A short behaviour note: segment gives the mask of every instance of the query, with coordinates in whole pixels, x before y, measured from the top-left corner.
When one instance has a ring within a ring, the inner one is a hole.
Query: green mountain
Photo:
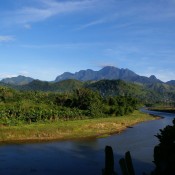
[[[156,91],[152,89],[146,88],[144,85],[140,84],[131,83],[125,82],[121,80],[99,80],[101,81],[94,82],[87,85],[85,86],[88,88],[98,91],[103,96],[131,96],[136,98],[145,103],[157,103],[158,101],[162,101],[162,99],[161,94]]]
[[[77,89],[83,86],[83,83],[77,80],[76,80],[68,79],[70,80],[66,80],[59,82],[49,82],[45,81],[35,80],[30,83],[25,85],[13,87],[16,89],[21,90],[28,90],[32,91],[30,90],[39,91],[43,91],[47,92],[45,91],[61,92],[67,92],[71,91],[75,89]]]
[[[35,79],[32,78],[19,75],[20,76],[15,77],[2,79],[1,82],[6,84],[15,85],[24,85],[29,83],[33,81]]]
[[[112,96],[130,96],[138,99],[142,102],[146,104],[165,103],[174,104],[175,102],[175,87],[173,86],[168,85],[164,83],[159,83],[141,84],[128,82],[121,80],[108,80],[90,81],[82,82],[77,80],[69,79],[70,80],[65,80],[58,82],[50,82],[35,80],[28,84],[24,85],[6,85],[7,86],[12,88],[14,89],[26,91],[33,91],[54,92],[68,92],[68,93],[77,89],[81,89],[82,87],[91,89],[95,91],[98,91],[101,95],[105,97]],[[2,82],[0,86],[6,86]]]
[[[87,70],[82,70],[74,74],[66,72],[60,76],[58,76],[54,82],[49,82],[45,81],[35,80],[29,77],[20,76],[11,78],[4,79],[0,82],[0,86],[5,86],[20,90],[29,91],[33,91],[56,92],[69,92],[83,87],[93,89],[91,90],[97,91],[103,96],[115,96],[117,95],[122,96],[126,95],[135,97],[141,101],[148,104],[159,103],[168,103],[175,104],[175,81],[173,80],[165,83],[159,80],[153,75],[149,77],[140,76],[128,69],[120,69],[112,66],[108,66],[98,71],[94,71],[89,69]]]

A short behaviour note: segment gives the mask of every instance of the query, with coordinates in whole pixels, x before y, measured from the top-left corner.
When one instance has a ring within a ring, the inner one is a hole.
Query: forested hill
[[[14,85],[10,87],[2,83],[0,87],[0,124],[7,125],[15,125],[21,122],[28,123],[40,121],[61,119],[66,120],[79,119],[93,117],[116,116],[128,114],[132,112],[140,106],[140,104],[150,105],[157,104],[175,104],[175,87],[167,85],[163,85],[160,83],[147,85],[130,83],[120,80],[111,80],[89,81],[83,82],[76,80],[66,80],[59,82],[44,82],[36,80],[28,84],[17,86]]]
[[[145,85],[141,84],[131,83],[120,80],[110,80],[90,81],[82,82],[77,80],[73,80],[69,79],[71,80],[66,80],[58,82],[45,82],[37,80],[35,80],[30,83],[25,85],[15,86],[10,86],[13,88],[18,90],[29,91],[34,91],[53,92],[57,92],[62,93],[66,92],[69,93],[74,91],[83,87],[99,92],[103,97],[114,96],[131,96],[138,99],[142,102],[146,104],[147,102],[147,104],[162,103],[166,102],[167,103],[174,103],[175,99],[175,87],[165,84],[160,83],[148,84]],[[4,85],[6,84],[1,84]]]
[[[134,97],[146,104],[165,103],[174,103],[175,101],[175,87],[160,83],[148,84],[144,85],[140,84],[130,83],[120,80],[102,80],[100,81],[94,82],[87,85],[85,86],[87,87],[94,90],[98,91],[103,96],[113,96],[117,95],[130,96]]]
[[[29,90],[39,91],[43,91],[47,92],[45,91],[60,92],[67,92],[77,89],[81,87],[83,87],[83,83],[77,80],[73,80],[69,79],[70,80],[66,80],[59,82],[49,82],[45,81],[35,80],[28,84],[21,86],[15,86],[15,89],[22,90],[26,90],[24,91]]]

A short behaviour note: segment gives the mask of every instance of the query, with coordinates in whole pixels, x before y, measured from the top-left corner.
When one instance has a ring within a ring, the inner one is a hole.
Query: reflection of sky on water
[[[153,148],[158,142],[157,138],[153,136],[158,133],[160,128],[163,128],[167,125],[172,123],[172,119],[174,115],[168,113],[168,117],[160,120],[151,121],[137,125],[132,128],[130,128],[118,135],[115,135],[105,138],[84,140],[55,142],[30,144],[24,144],[4,145],[0,146],[0,174],[6,175],[59,175],[77,174],[90,175],[101,175],[101,171],[104,166],[104,160],[105,156],[104,151],[106,145],[109,145],[113,147],[114,154],[115,158],[115,167],[119,173],[118,160],[123,157],[125,152],[129,150],[133,159],[134,166],[137,172],[137,174],[141,174],[143,171],[148,172],[155,167],[152,162],[153,158]]]

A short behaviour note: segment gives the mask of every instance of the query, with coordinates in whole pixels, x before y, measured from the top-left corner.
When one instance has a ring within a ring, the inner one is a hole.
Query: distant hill
[[[75,89],[77,89],[83,86],[83,83],[77,80],[69,79],[70,80],[66,80],[59,82],[49,82],[45,81],[35,80],[28,84],[20,86],[16,86],[15,89],[22,90],[32,90],[39,91],[43,91],[47,92],[45,91],[61,92],[69,92]]]
[[[70,79],[69,80],[65,80],[58,82],[48,82],[44,81],[36,80],[33,81],[28,84],[22,85],[12,85],[8,84],[0,83],[0,86],[6,86],[10,87],[14,89],[28,91],[38,91],[51,92],[68,93],[83,87],[91,89],[95,91],[98,91],[101,95],[105,97],[110,96],[130,96],[134,97],[138,99],[145,104],[149,104],[164,103],[169,103],[174,104],[175,102],[175,87],[164,83],[157,83],[143,84],[133,83],[121,80],[109,80],[89,81],[83,82],[78,80]]]
[[[89,69],[85,70],[81,70],[75,73],[66,72],[56,77],[55,81],[52,82],[59,82],[65,80],[71,79],[78,80],[83,82],[90,81],[109,80],[123,80],[129,82],[143,84],[144,84],[165,83],[158,79],[153,75],[149,76],[151,77],[141,76],[132,71],[128,69],[118,68],[111,66],[107,66],[98,71],[96,71]],[[8,85],[26,85],[32,82],[34,79],[30,77],[27,77],[19,75],[20,76],[15,77],[2,79],[0,82]],[[171,81],[166,82],[166,84],[175,86],[175,80],[171,80]]]
[[[19,75],[20,76],[15,77],[2,79],[1,82],[6,84],[15,85],[24,85],[29,83],[33,81],[35,79],[32,78]]]
[[[165,83],[172,86],[175,86],[175,80],[171,80],[167,82]]]
[[[75,79],[81,81],[96,81],[105,79],[112,80],[118,80],[118,79],[130,82],[146,84],[147,83],[164,83],[158,79],[153,75],[149,77],[141,76],[138,75],[132,71],[128,69],[121,69],[111,66],[107,66],[98,71],[94,71],[90,69],[84,70],[82,70],[73,74],[73,73],[66,72],[61,75],[56,77],[55,82],[57,82],[68,79]]]
[[[139,84],[132,83],[121,81],[123,80],[99,80],[101,81],[94,82],[87,85],[86,86],[86,87],[99,92],[103,96],[114,96],[118,95],[125,96],[125,95],[134,97],[148,103],[155,103],[162,100],[162,96],[156,91],[148,88],[143,85]]]
[[[55,81],[51,82],[35,80],[33,78],[22,76],[7,78],[0,81],[0,86],[6,86],[11,88],[21,90],[40,91],[49,92],[47,91],[54,92],[64,92],[68,93],[76,89],[84,87],[92,89],[97,91],[103,96],[107,96],[126,95],[133,96],[137,98],[146,103],[155,103],[159,102],[175,104],[175,79],[165,83],[156,78],[153,74],[149,77],[141,76],[128,69],[121,69],[111,66],[107,66],[98,71],[94,71],[90,69],[86,70],[82,70],[78,72],[74,73],[65,72],[61,75],[57,77]]]

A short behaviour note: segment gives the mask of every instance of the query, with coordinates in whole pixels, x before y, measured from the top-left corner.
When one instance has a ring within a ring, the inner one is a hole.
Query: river
[[[155,145],[159,143],[155,136],[159,131],[159,129],[163,128],[167,125],[172,125],[172,120],[175,116],[174,114],[159,112],[148,111],[144,110],[144,112],[148,112],[165,118],[158,120],[150,121],[136,125],[132,128],[129,128],[120,134],[113,135],[105,138],[94,139],[84,140],[51,142],[45,143],[22,144],[0,145],[0,175],[82,175],[102,175],[102,168],[104,168],[104,163],[105,159],[104,150],[106,145],[109,145],[113,147],[114,154],[115,158],[115,170],[120,174],[120,169],[118,166],[118,160],[124,156],[125,152],[129,150],[133,159],[133,162],[136,173],[138,175],[142,174],[142,172],[149,172],[154,169],[153,158],[153,150]]]

